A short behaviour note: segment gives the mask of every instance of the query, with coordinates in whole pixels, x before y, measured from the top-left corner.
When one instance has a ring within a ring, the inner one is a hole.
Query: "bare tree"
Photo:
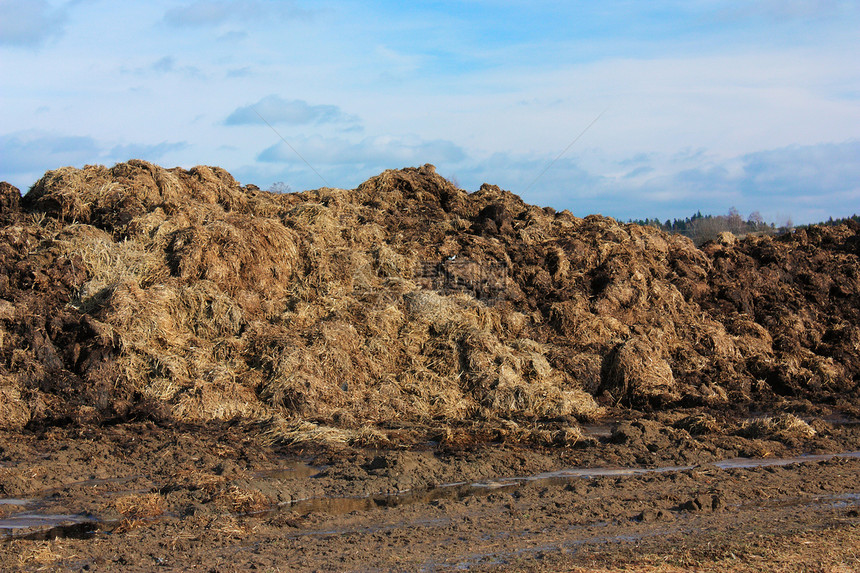
[[[752,226],[757,230],[761,229],[764,225],[764,220],[760,212],[756,210],[751,213],[748,218],[748,223]]]
[[[729,210],[726,223],[727,223],[727,230],[736,235],[741,235],[744,231],[744,224],[739,212],[736,207],[732,206]]]

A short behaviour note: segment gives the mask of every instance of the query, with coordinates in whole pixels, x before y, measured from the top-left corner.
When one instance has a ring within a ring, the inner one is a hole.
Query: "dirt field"
[[[499,569],[545,571],[857,571],[860,487],[860,224],[814,227],[779,237],[722,237],[698,248],[685,238],[591,214],[584,218],[531,205],[491,184],[469,194],[438,175],[432,165],[384,172],[352,190],[324,189],[280,195],[239,183],[217,166],[169,170],[136,159],[113,167],[64,168],[46,173],[27,194],[0,182],[0,570],[215,570],[430,571]]]
[[[310,454],[260,447],[253,436],[238,428],[160,428],[141,424],[99,429],[53,432],[40,436],[3,435],[0,489],[8,498],[0,508],[0,526],[7,537],[0,550],[4,570],[107,570],[434,571],[468,570],[593,571],[633,570],[638,571],[853,571],[860,567],[860,455],[787,457],[795,451],[775,442],[731,440],[718,444],[694,440],[655,451],[628,437],[636,425],[594,426],[595,437],[579,448],[541,450],[490,444],[461,449],[373,450],[347,448],[336,452]],[[802,450],[843,449],[857,445],[860,426],[839,424],[828,437],[805,445]],[[734,458],[754,450],[781,456],[755,460]]]

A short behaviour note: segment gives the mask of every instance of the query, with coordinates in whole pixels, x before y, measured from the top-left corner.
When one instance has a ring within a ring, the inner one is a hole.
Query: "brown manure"
[[[774,416],[756,419],[745,422],[738,433],[743,436],[755,439],[764,439],[780,441],[791,441],[807,439],[816,435],[816,431],[807,423],[793,414],[785,413]]]
[[[149,494],[135,494],[123,496],[115,500],[112,505],[124,518],[131,520],[145,519],[160,516],[166,511],[167,506],[165,498],[160,493],[151,493]]]
[[[54,424],[96,424],[143,418],[189,422],[236,419],[255,424],[264,442],[366,446],[431,439],[453,444],[466,435],[559,446],[578,444],[578,422],[600,418],[604,407],[697,408],[703,416],[676,424],[692,434],[713,433],[721,409],[769,411],[784,398],[856,409],[860,374],[860,287],[857,282],[859,226],[812,227],[784,237],[726,237],[697,249],[689,239],[595,215],[583,217],[526,204],[517,196],[488,183],[470,194],[439,175],[431,165],[386,171],[351,190],[328,188],[279,195],[241,184],[220,167],[165,168],[133,159],[111,167],[62,168],[47,172],[20,201],[11,185],[0,188],[0,424],[11,429]],[[755,435],[802,435],[794,429],[749,427]]]
[[[630,403],[642,403],[654,399],[672,400],[677,398],[676,385],[672,370],[658,345],[651,341],[640,338],[632,338],[620,346],[607,356],[604,377],[603,388],[614,396],[619,401]]]

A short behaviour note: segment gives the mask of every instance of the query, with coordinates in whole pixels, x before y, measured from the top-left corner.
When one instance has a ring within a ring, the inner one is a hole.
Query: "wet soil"
[[[220,426],[160,428],[150,424],[124,424],[102,429],[54,429],[43,434],[0,434],[0,557],[3,570],[259,570],[283,571],[620,570],[774,570],[795,552],[815,547],[820,571],[857,570],[860,539],[860,428],[855,424],[832,424],[814,439],[795,445],[737,437],[703,436],[653,451],[633,440],[621,440],[630,423],[595,424],[595,436],[575,447],[540,449],[501,444],[479,444],[449,450],[432,443],[422,448],[377,450],[350,448],[312,452],[260,446],[248,427]],[[159,500],[154,511],[144,511],[153,498]]]

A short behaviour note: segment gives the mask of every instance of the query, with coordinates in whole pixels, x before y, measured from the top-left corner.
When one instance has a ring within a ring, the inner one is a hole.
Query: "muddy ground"
[[[667,442],[680,431],[653,418],[637,422],[600,422],[586,427],[587,438],[574,447],[537,449],[496,443],[447,448],[431,443],[418,448],[378,450],[350,448],[313,452],[261,446],[247,427],[225,426],[162,428],[146,423],[101,428],[55,429],[36,435],[5,434],[0,437],[0,558],[4,570],[110,570],[285,571],[620,570],[853,571],[860,567],[860,425],[811,420],[819,430],[815,438],[792,444],[720,434]]]
[[[688,239],[653,228],[532,205],[492,184],[468,193],[437,174],[433,165],[387,171],[350,190],[329,188],[279,195],[241,184],[218,166],[173,170],[134,159],[124,164],[50,170],[26,193],[0,181],[0,570],[320,570],[324,571],[581,570],[850,571],[858,569],[860,470],[860,223],[813,227],[781,236],[722,236],[698,248]]]

